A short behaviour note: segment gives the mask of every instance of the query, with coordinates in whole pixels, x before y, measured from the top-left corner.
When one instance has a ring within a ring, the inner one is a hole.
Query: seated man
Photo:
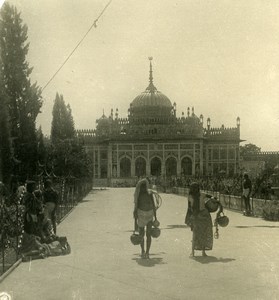
[[[46,180],[45,184],[44,182],[43,199],[44,203],[46,207],[46,213],[49,219],[51,220],[54,232],[56,235],[56,211],[58,204],[58,197],[59,199],[58,192],[52,187],[52,183],[51,180]]]
[[[41,200],[36,197],[35,193],[36,183],[33,181],[28,181],[26,187],[26,192],[23,197],[23,205],[25,206],[24,223],[24,231],[29,234],[36,234],[38,230],[38,217],[43,211],[43,206]]]
[[[43,212],[38,217],[38,228],[37,233],[36,235],[40,237],[42,243],[50,243],[57,239],[58,237],[55,235],[51,220],[48,217],[48,212],[46,208],[47,207],[44,207]]]

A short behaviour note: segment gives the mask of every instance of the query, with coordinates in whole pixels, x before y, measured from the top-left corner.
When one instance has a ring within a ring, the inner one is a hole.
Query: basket
[[[210,213],[213,213],[217,211],[219,207],[219,201],[215,198],[212,197],[210,198],[207,200],[206,199],[205,206]]]
[[[134,231],[132,235],[130,236],[130,240],[133,245],[137,245],[141,244],[142,240],[143,240],[143,236],[136,232],[137,225],[136,218],[134,221]]]

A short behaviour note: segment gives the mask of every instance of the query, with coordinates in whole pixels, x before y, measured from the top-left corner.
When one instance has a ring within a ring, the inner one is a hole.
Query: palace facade
[[[238,173],[239,167],[240,121],[239,116],[236,120],[236,128],[227,128],[223,125],[219,128],[211,128],[211,121],[209,117],[204,125],[203,115],[197,117],[193,109],[188,108],[185,116],[183,112],[181,117],[176,116],[176,103],[172,104],[168,97],[156,89],[153,83],[153,76],[152,65],[150,59],[149,84],[145,91],[135,98],[130,105],[127,118],[120,118],[117,109],[114,115],[113,109],[108,117],[103,114],[97,121],[96,129],[82,130],[77,130],[77,135],[84,143],[88,152],[92,157],[94,178],[95,182],[105,181],[109,185],[116,181],[128,181],[143,176],[152,176],[166,178],[199,175],[217,175],[221,173],[231,175]]]

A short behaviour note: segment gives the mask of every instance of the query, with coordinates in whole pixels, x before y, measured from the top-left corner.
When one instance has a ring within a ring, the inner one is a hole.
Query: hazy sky
[[[43,92],[44,103],[37,123],[42,125],[44,133],[49,134],[51,124],[53,103],[56,92],[63,94],[66,102],[70,104],[77,129],[85,129],[94,128],[96,119],[104,112],[108,117],[110,110],[118,108],[120,117],[126,117],[129,106],[133,99],[148,87],[149,56],[153,56],[154,85],[173,102],[177,103],[178,116],[189,107],[194,107],[196,115],[204,114],[205,121],[210,116],[212,127],[218,127],[223,124],[227,127],[235,127],[237,116],[241,118],[241,138],[260,147],[264,150],[279,150],[279,0],[273,0],[211,0],[145,0],[113,0],[110,5],[98,22],[78,49],[55,78]],[[31,79],[43,87],[56,71],[86,32],[108,2],[108,0],[10,0],[21,12],[22,20],[27,24],[30,46],[28,61],[34,68]]]

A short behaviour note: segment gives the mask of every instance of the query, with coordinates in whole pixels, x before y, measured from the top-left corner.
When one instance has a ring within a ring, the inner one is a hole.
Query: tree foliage
[[[2,82],[0,78],[0,180],[6,183],[10,180],[9,179],[11,172],[11,148],[10,135],[9,120],[8,113],[7,96],[4,91],[4,89],[2,85],[3,81]]]
[[[69,104],[66,105],[64,100],[63,95],[56,93],[53,109],[53,115],[51,131],[51,141],[52,145],[49,152],[49,161],[52,161],[52,167],[55,175],[62,176],[74,176],[78,178],[85,177],[90,177],[92,168],[91,163],[87,155],[83,146],[76,137],[75,132],[74,119],[73,121],[72,111]]]
[[[44,164],[46,160],[47,150],[45,144],[45,138],[43,134],[41,126],[40,126],[37,131],[37,143],[38,157],[38,161],[40,164]]]
[[[27,25],[23,23],[20,14],[14,6],[4,3],[1,10],[0,19],[0,33],[1,67],[3,78],[3,84],[8,100],[11,136],[14,141],[13,146],[15,159],[21,161],[21,172],[31,176],[35,173],[37,160],[36,124],[36,119],[42,105],[41,89],[37,85],[37,83],[31,83],[30,77],[32,69],[26,59],[29,47],[27,31],[28,31]]]
[[[250,143],[243,146],[240,146],[240,156],[244,157],[244,156],[248,157],[259,153],[261,150],[261,148],[253,144]]]
[[[60,141],[62,141],[68,139],[73,139],[75,135],[75,131],[74,122],[72,115],[72,113],[69,103],[67,106],[65,103],[63,96],[56,93],[56,97],[54,103],[52,114],[53,115],[51,131],[51,140],[54,144]]]

